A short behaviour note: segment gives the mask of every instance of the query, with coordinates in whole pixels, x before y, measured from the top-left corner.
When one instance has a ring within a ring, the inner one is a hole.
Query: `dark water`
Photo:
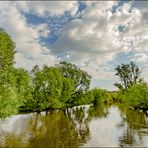
[[[43,112],[41,114],[31,113],[33,114],[18,115],[7,118],[0,121],[0,147],[47,147],[92,147],[123,146],[134,146],[132,147],[148,146],[148,117],[144,113],[128,109],[123,106],[100,106],[96,108],[87,105],[85,106],[81,106],[66,110],[60,111],[57,110],[48,112],[49,113]]]

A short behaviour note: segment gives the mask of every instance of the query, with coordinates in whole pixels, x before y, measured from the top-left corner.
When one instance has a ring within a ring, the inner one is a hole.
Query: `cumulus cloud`
[[[47,48],[43,42],[40,42],[40,38],[46,38],[48,37],[50,33],[50,29],[48,28],[48,24],[45,23],[41,24],[34,25],[27,22],[27,18],[22,14],[25,13],[37,15],[42,17],[50,15],[61,15],[66,12],[70,12],[72,16],[73,15],[77,12],[78,6],[77,7],[78,2],[77,1],[69,2],[62,2],[56,1],[46,2],[48,1],[41,2],[35,1],[37,2],[29,1],[22,1],[18,2],[0,2],[0,26],[6,30],[12,37],[12,38],[16,44],[16,47],[17,53],[15,57],[16,61],[16,66],[23,66],[24,68],[31,69],[33,65],[37,64],[40,65],[47,64],[52,65],[56,63],[58,59],[52,53],[51,55],[50,49]]]
[[[96,64],[98,67],[99,65],[104,63],[104,62],[112,59],[114,55],[113,51],[118,49],[118,42],[116,38],[116,34],[114,37],[111,33],[107,33],[107,32],[109,25],[107,17],[110,17],[112,5],[116,3],[110,1],[108,2],[93,3],[89,2],[88,8],[87,8],[81,13],[82,18],[80,19],[75,20],[67,26],[65,28],[62,32],[60,37],[59,39],[53,48],[53,53],[56,54],[62,54],[64,51],[66,60],[72,61],[73,62],[85,67],[87,62],[87,66],[90,66],[93,70]],[[91,63],[93,63],[93,67],[91,67]],[[67,59],[66,56],[69,55]],[[67,43],[65,44],[62,43]]]
[[[117,1],[113,1],[95,2],[88,1],[83,3],[87,5],[86,9],[79,14],[81,16],[80,19],[75,20],[65,27],[61,34],[60,38],[54,46],[52,52],[57,55],[61,55],[64,51],[65,55],[62,59],[66,59],[79,65],[84,69],[91,73],[93,76],[97,75],[99,80],[99,74],[97,74],[97,69],[104,70],[104,63],[106,64],[113,60],[116,54],[122,52],[126,52],[135,51],[140,53],[137,57],[137,61],[143,60],[147,61],[147,54],[144,53],[148,50],[148,24],[142,10],[137,7],[133,7],[133,2],[124,3],[123,5],[119,6]],[[118,6],[116,10],[113,11],[115,6]],[[143,51],[143,54],[140,52]],[[113,77],[110,77],[111,80]]]
[[[63,31],[59,40],[55,47],[55,52],[61,48],[65,50],[65,51],[74,50],[79,50],[83,50],[86,52],[93,52],[98,53],[103,52],[111,52],[117,50],[136,50],[142,49],[143,50],[147,50],[146,46],[148,37],[147,36],[148,31],[147,27],[147,23],[146,23],[144,18],[143,17],[140,9],[134,8],[131,7],[131,3],[126,3],[118,8],[114,14],[112,11],[113,6],[118,2],[107,1],[105,2],[97,2],[92,4],[94,5],[89,5],[82,13],[82,19],[79,19],[74,21],[68,26]],[[119,27],[123,27],[123,31],[119,30]],[[67,44],[61,44],[67,40]]]
[[[26,19],[17,8],[16,5],[16,3],[10,2],[0,2],[0,16],[1,20],[0,21],[0,26],[4,28],[12,37],[12,38],[16,44],[16,48],[17,52],[15,59],[16,57],[16,65],[18,66],[22,66],[28,69],[30,69],[33,65],[38,64],[40,65],[45,64],[54,64],[56,60],[56,57],[50,53],[50,52],[45,45],[40,43],[40,38],[43,37],[45,38],[46,37],[49,35],[50,31],[47,24],[33,25],[28,24],[26,20]],[[46,52],[46,56],[45,54]]]
[[[148,18],[147,3],[143,2],[139,4],[137,1],[126,2],[120,6],[118,1],[82,1],[86,6],[86,8],[78,13],[79,4],[78,1],[46,1],[42,2],[36,1],[19,1],[17,2],[0,2],[0,26],[4,28],[12,37],[16,44],[16,48],[18,52],[16,55],[16,65],[31,69],[33,65],[37,64],[40,65],[47,64],[52,65],[59,60],[65,60],[77,64],[81,68],[85,70],[92,75],[94,79],[103,80],[115,80],[112,66],[110,63],[116,59],[116,57],[119,53],[128,53],[135,52],[131,56],[131,60],[142,63],[147,63],[148,59]],[[62,15],[66,12],[69,12],[75,18],[72,22],[65,26],[59,35],[58,39],[55,44],[47,47],[45,42],[41,42],[41,38],[47,38],[52,31],[49,27],[49,24],[45,23],[35,25],[27,22],[27,18],[24,14],[32,14],[46,20],[45,22],[51,23],[48,20],[48,16],[55,16]],[[145,73],[143,77],[147,77]],[[125,55],[126,60],[126,54]]]
[[[71,15],[75,15],[78,9],[78,2],[76,1],[20,1],[16,3],[18,4],[17,5],[20,10],[25,12],[27,13],[31,13],[35,15],[42,16],[40,17],[51,15],[62,15],[65,11],[66,13],[66,11],[71,13]]]
[[[143,52],[137,52],[134,56],[134,58],[132,60],[139,62],[147,62],[148,60],[148,54],[147,54]]]

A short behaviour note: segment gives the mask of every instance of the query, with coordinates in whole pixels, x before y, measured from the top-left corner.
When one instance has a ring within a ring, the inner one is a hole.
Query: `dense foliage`
[[[25,77],[24,73],[22,73],[26,70],[21,71],[21,69],[16,69],[13,67],[15,51],[14,49],[15,47],[14,43],[11,39],[9,35],[2,29],[0,29],[0,117],[6,116],[17,112],[17,109],[20,104],[21,106],[22,101],[21,99],[23,92],[22,88],[24,86],[22,82],[23,80],[19,77]],[[20,88],[19,86],[18,88],[18,84],[21,84]],[[19,96],[19,99],[15,99],[18,98]]]
[[[73,80],[73,84],[74,88],[72,94],[71,92],[71,97],[74,98],[78,98],[78,99],[80,98],[88,91],[90,83],[91,77],[90,75],[83,71],[74,64],[69,63],[65,62],[62,62],[58,65],[57,66],[58,68],[62,74],[63,77],[66,78],[71,78],[69,79]],[[70,100],[73,101],[75,100]]]
[[[51,67],[45,66],[41,71],[36,65],[33,69],[32,74],[33,74],[32,79],[32,99],[27,99],[23,107],[22,105],[22,108],[29,110],[43,110],[51,108],[60,108],[66,106],[67,101],[70,99],[71,99],[71,95],[74,90],[74,86],[73,81],[72,79],[63,77],[59,69],[55,67]],[[39,70],[33,70],[36,69],[38,69]]]
[[[121,81],[121,83],[115,83],[115,87],[116,86],[120,89],[118,93],[118,98],[124,103],[129,106],[131,106],[135,109],[140,109],[147,110],[148,108],[148,85],[140,76],[140,71],[138,67],[135,63],[131,62],[130,64],[123,64],[120,66],[119,64],[116,68],[116,75],[118,75]]]
[[[30,72],[27,71],[22,68],[14,68],[15,45],[10,36],[2,29],[0,29],[0,117],[3,117],[20,112],[29,111],[38,111],[47,110],[55,108],[64,108],[84,104],[88,104],[92,103],[96,106],[104,103],[106,104],[110,104],[113,102],[123,102],[128,105],[137,108],[148,108],[148,84],[143,81],[140,76],[140,71],[138,67],[135,63],[131,62],[130,64],[123,64],[116,67],[116,75],[120,77],[121,83],[117,83],[114,85],[121,89],[117,92],[110,92],[106,90],[96,88],[89,90],[90,83],[91,77],[88,73],[82,70],[74,64],[69,63],[65,62],[61,62],[53,67],[45,66],[41,68],[37,65],[34,66]]]
[[[148,84],[146,83],[139,83],[141,84],[136,84],[131,87],[126,91],[123,90],[119,91],[119,94],[118,96],[121,100],[122,98],[123,103],[127,104],[126,105],[134,107],[136,109],[140,109],[147,110],[148,108]]]
[[[121,81],[121,83],[115,83],[115,87],[116,86],[120,89],[126,89],[126,90],[130,87],[138,83],[142,82],[142,78],[140,77],[140,73],[141,73],[138,67],[134,62],[130,62],[130,64],[124,64],[118,65],[115,69],[116,71],[116,75],[119,76],[119,77]]]
[[[15,45],[10,36],[2,29],[0,29],[0,117],[4,117],[11,114],[14,114],[21,111],[40,111],[49,109],[54,108],[61,108],[86,103],[85,98],[86,100],[86,95],[89,89],[90,82],[91,76],[79,68],[74,64],[69,63],[65,62],[61,62],[53,67],[44,66],[41,70],[38,65],[35,65],[31,71],[29,72],[21,68],[16,68],[14,67]]]
[[[15,50],[15,45],[13,41],[11,39],[9,35],[1,28],[0,29],[0,70],[4,70],[9,67],[12,66],[13,66],[14,60],[15,51],[14,48]]]

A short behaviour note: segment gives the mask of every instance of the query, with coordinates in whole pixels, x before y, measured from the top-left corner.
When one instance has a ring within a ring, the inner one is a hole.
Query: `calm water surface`
[[[34,113],[22,115],[17,115],[9,117],[10,118],[0,119],[0,147],[47,147],[94,147],[121,146],[134,146],[132,147],[148,146],[148,117],[144,113],[128,109],[123,106],[100,106],[96,108],[88,105],[84,106],[80,106],[65,110],[56,110],[48,112],[43,112],[40,114]]]

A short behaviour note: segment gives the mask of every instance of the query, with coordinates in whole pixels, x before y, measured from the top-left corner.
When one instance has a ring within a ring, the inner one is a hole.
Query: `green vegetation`
[[[140,77],[140,73],[141,73],[137,65],[133,62],[129,63],[131,64],[121,64],[121,66],[119,65],[115,68],[116,72],[116,75],[119,76],[119,77],[121,81],[121,83],[118,83],[118,82],[113,85],[117,86],[120,89],[126,89],[126,90],[132,86],[138,83],[140,83],[144,80]]]
[[[24,83],[22,78],[26,79],[25,78],[25,70],[21,69],[17,69],[13,67],[14,62],[14,58],[15,50],[14,51],[15,46],[14,42],[13,42],[8,34],[2,29],[0,29],[0,117],[4,117],[9,115],[12,114],[17,113],[18,105],[19,107],[22,103],[23,88],[25,84],[22,83]],[[24,96],[25,98],[25,93]],[[18,98],[20,99],[15,99]]]
[[[144,83],[136,84],[131,87],[126,91],[124,90],[120,90],[118,94],[118,96],[123,102],[124,103],[129,106],[133,107],[134,109],[138,109],[147,110],[148,108],[148,84],[143,82]]]
[[[61,62],[53,67],[49,67],[45,65],[41,70],[38,65],[35,65],[31,71],[29,72],[21,68],[15,68],[13,64],[14,64],[15,49],[15,45],[10,36],[2,29],[0,31],[0,117],[3,117],[20,112],[31,111],[39,111],[46,110],[54,108],[65,108],[71,106],[87,103],[86,99],[86,95],[89,89],[90,82],[91,76],[73,64],[65,62]]]
[[[37,65],[34,66],[30,72],[27,71],[22,68],[14,68],[15,45],[10,36],[2,29],[0,29],[0,117],[5,117],[9,115],[14,114],[21,112],[40,111],[52,109],[57,108],[65,108],[85,104],[89,104],[93,103],[96,107],[102,104],[110,104],[113,102],[121,102],[126,104],[135,108],[148,109],[148,85],[140,76],[140,71],[138,67],[135,63],[125,64],[120,65],[115,68],[116,74],[120,79],[122,81],[114,84],[119,88],[119,92],[110,92],[106,90],[95,88],[91,90],[89,88],[91,80],[91,76],[86,72],[82,70],[74,64],[69,63],[65,62],[61,62],[52,67],[45,65],[41,68]]]
[[[118,97],[122,102],[129,106],[133,107],[135,109],[140,109],[147,110],[148,108],[148,85],[140,76],[140,71],[138,67],[135,63],[131,62],[130,64],[123,64],[114,69],[117,71],[116,75],[118,75],[120,77],[121,83],[115,83],[115,87],[116,86],[119,88]]]
[[[14,58],[15,52],[14,48],[15,50],[15,45],[13,41],[12,41],[10,36],[1,28],[0,29],[0,69],[1,71],[7,69],[8,67],[12,67],[14,63]]]
[[[100,105],[104,103],[105,104],[111,104],[114,100],[115,98],[116,100],[116,92],[109,92],[109,91],[97,88],[93,88],[95,89],[90,90],[87,95],[87,98],[88,96],[90,101],[91,99],[91,101],[95,106]]]

